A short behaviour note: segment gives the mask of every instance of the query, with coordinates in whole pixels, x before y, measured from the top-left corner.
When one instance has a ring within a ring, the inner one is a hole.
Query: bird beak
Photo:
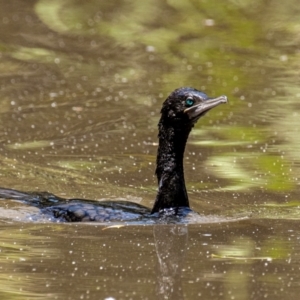
[[[190,119],[192,120],[200,118],[201,116],[211,109],[223,103],[227,103],[228,101],[226,96],[222,95],[222,96],[215,98],[204,100],[197,104],[191,107],[184,110],[184,113],[187,113]]]

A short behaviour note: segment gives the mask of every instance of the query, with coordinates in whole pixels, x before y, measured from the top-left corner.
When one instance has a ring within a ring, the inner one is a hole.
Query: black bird
[[[159,142],[156,164],[156,173],[158,181],[158,190],[155,202],[152,210],[136,203],[124,201],[103,201],[76,199],[64,199],[46,192],[22,192],[11,189],[0,188],[0,198],[18,200],[40,208],[42,215],[52,220],[72,222],[89,221],[103,222],[116,221],[133,221],[156,218],[160,216],[171,214],[178,215],[191,211],[189,208],[189,202],[184,179],[183,158],[186,143],[190,132],[195,124],[206,112],[222,103],[227,103],[227,96],[222,96],[215,98],[210,98],[204,93],[193,88],[187,87],[183,87],[173,91],[164,102],[161,111],[161,117],[158,126],[159,132],[158,136]]]

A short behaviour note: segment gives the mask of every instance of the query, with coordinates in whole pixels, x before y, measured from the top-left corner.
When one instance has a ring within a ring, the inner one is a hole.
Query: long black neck
[[[163,209],[172,207],[176,208],[184,206],[185,207],[190,207],[185,185],[183,163],[183,158],[186,142],[189,134],[191,130],[190,126],[176,126],[169,124],[165,124],[161,119],[159,126],[159,143],[157,157],[157,162],[156,173],[158,181],[158,191],[152,212],[153,213]]]

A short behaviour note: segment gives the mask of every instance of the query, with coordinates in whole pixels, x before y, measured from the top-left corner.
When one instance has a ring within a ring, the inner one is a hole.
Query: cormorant
[[[64,199],[46,192],[23,192],[10,189],[0,188],[0,198],[18,200],[40,208],[42,214],[47,217],[54,220],[71,222],[90,221],[102,222],[117,221],[133,221],[160,216],[165,214],[180,214],[180,211],[190,211],[188,197],[185,185],[183,165],[183,157],[186,143],[190,132],[197,121],[207,112],[220,104],[227,102],[227,96],[222,96],[215,98],[210,98],[204,93],[193,88],[187,87],[182,87],[173,91],[164,102],[161,111],[161,117],[158,125],[159,133],[158,135],[159,143],[156,162],[156,172],[158,183],[158,190],[155,202],[152,210],[136,203],[124,201],[103,201],[76,199]]]

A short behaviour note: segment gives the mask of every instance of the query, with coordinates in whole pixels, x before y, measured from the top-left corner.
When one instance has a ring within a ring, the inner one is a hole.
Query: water
[[[121,226],[86,224],[55,224],[42,221],[29,223],[26,217],[37,213],[35,208],[11,201],[3,201],[0,208],[1,235],[0,240],[1,277],[0,294],[2,299],[197,299],[299,299],[299,176],[300,172],[299,111],[299,6],[297,1],[258,3],[234,1],[169,1],[165,2],[143,1],[52,1],[0,1],[0,132],[1,186],[28,191],[47,191],[66,198],[82,198],[102,200],[127,200],[151,207],[156,193],[155,162],[157,142],[157,125],[161,103],[174,88],[187,85],[203,90],[210,96],[227,95],[230,103],[214,110],[201,119],[193,131],[186,149],[185,174],[192,209],[200,214],[200,219],[190,220],[190,224]]]

